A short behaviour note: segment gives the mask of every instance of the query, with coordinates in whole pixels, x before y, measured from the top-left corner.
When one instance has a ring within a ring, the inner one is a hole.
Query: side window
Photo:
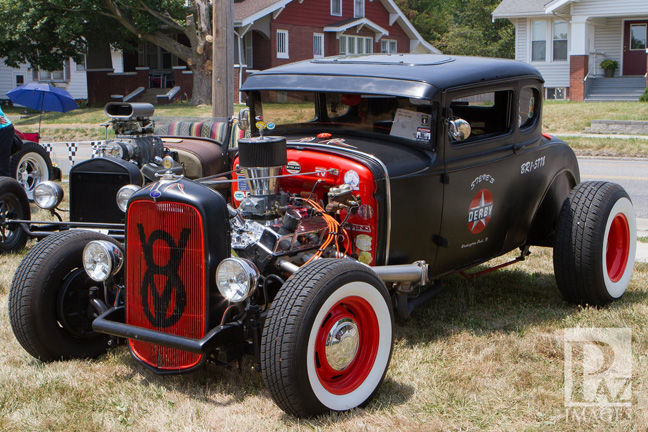
[[[453,99],[450,105],[453,119],[461,118],[469,123],[472,131],[468,139],[461,141],[455,141],[450,137],[451,141],[458,143],[472,142],[480,139],[492,137],[505,134],[511,131],[512,123],[511,118],[512,111],[513,91],[509,90],[491,92],[483,93]]]
[[[520,91],[518,124],[521,130],[527,129],[535,125],[538,117],[540,106],[540,95],[538,90],[533,87],[525,87]]]
[[[288,42],[288,30],[277,30],[277,40],[276,44],[277,58],[280,59],[289,59]]]

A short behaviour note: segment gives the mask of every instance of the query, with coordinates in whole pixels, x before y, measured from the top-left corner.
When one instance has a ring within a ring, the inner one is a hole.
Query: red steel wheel
[[[325,314],[324,322],[320,325],[316,336],[315,347],[315,358],[316,372],[322,386],[331,393],[337,395],[347,394],[357,389],[366,379],[375,363],[379,342],[379,326],[377,317],[371,305],[363,297],[354,296],[342,299]]]
[[[630,251],[630,232],[628,220],[624,214],[620,213],[615,216],[611,223],[606,242],[606,264],[608,276],[612,282],[618,282],[623,275],[627,265]]]
[[[370,268],[359,263],[346,260],[323,259],[307,264],[288,279],[277,295],[269,311],[262,338],[261,363],[264,378],[276,403],[288,413],[298,416],[311,416],[333,411],[343,411],[367,404],[382,382],[390,361],[393,344],[393,314],[389,295],[383,283]]]

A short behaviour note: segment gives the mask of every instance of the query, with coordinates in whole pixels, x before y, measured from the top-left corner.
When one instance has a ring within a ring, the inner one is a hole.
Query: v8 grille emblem
[[[187,296],[185,287],[179,273],[180,267],[191,230],[187,228],[182,229],[177,245],[171,234],[162,230],[154,230],[147,240],[143,225],[139,223],[137,226],[145,262],[147,267],[142,280],[141,291],[141,297],[144,313],[151,324],[159,328],[170,327],[179,321],[187,305]],[[153,245],[158,240],[166,243],[169,251],[169,258],[166,264],[160,265],[155,262],[154,256]],[[162,291],[158,290],[155,281],[155,275],[165,276],[167,280]],[[175,304],[173,310],[169,314],[169,307],[172,302],[175,293]],[[149,303],[150,298],[153,303],[153,309]]]

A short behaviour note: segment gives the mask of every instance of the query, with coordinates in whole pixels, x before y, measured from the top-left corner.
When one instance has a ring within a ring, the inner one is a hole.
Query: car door
[[[444,144],[445,166],[443,212],[440,234],[439,248],[433,272],[439,275],[487,260],[502,253],[515,213],[519,210],[522,197],[518,196],[519,177],[514,175],[519,172],[519,163],[516,155],[515,92],[513,87],[500,86],[447,92],[443,98],[445,122],[461,118],[470,124],[472,131],[469,137],[463,140],[452,138],[447,132],[441,140]]]

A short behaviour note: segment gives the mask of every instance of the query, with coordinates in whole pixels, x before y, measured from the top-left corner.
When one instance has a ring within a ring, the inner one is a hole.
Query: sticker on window
[[[429,126],[431,122],[430,114],[421,113],[400,108],[396,112],[394,120],[391,128],[390,135],[418,141],[429,141],[430,137],[430,130]]]

